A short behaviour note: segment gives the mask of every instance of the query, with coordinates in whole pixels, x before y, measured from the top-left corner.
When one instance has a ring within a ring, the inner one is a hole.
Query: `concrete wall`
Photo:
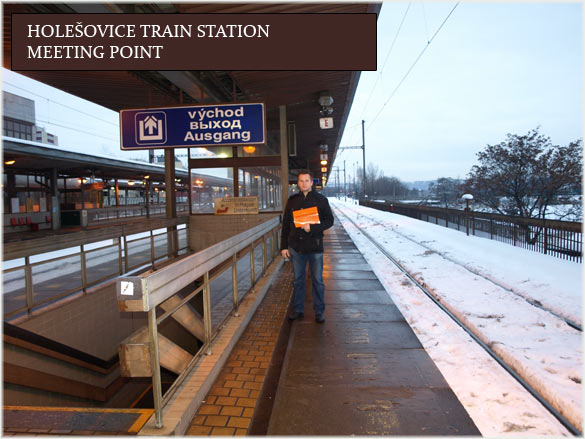
[[[205,214],[191,215],[189,221],[189,247],[194,252],[202,250],[216,243],[226,239],[280,215],[279,213],[262,213],[255,215],[221,215]]]
[[[146,324],[147,318],[146,313],[118,312],[115,283],[106,287],[97,289],[80,297],[76,297],[54,308],[15,324],[25,329],[103,359],[108,360],[117,353],[118,344],[136,330]]]

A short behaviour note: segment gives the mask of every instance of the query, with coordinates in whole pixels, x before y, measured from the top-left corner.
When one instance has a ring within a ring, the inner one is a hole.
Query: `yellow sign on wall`
[[[252,196],[254,197],[236,197],[214,198],[214,214],[217,215],[249,214],[258,214],[258,197]]]

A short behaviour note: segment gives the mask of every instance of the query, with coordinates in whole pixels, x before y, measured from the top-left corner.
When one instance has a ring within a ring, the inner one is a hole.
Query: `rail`
[[[221,330],[223,323],[233,314],[237,314],[240,301],[244,295],[240,294],[243,273],[250,272],[249,291],[252,289],[268,265],[278,255],[278,231],[280,227],[280,217],[275,217],[259,225],[158,270],[137,276],[124,277],[117,280],[117,295],[120,310],[131,312],[148,312],[147,330],[139,330],[122,343],[119,350],[122,372],[128,376],[152,376],[156,428],[162,428],[162,409],[192,369],[202,354],[209,353],[211,343]],[[201,344],[194,354],[187,352],[160,333],[158,326],[171,316],[200,340]],[[163,396],[161,385],[161,365],[179,375]],[[197,313],[193,302],[202,301],[202,317]],[[224,288],[214,288],[212,281],[224,280]],[[228,283],[225,274],[232,278]],[[244,262],[245,271],[239,261]],[[157,309],[161,310],[157,317]]]
[[[490,343],[484,343],[480,336],[476,334],[472,327],[468,326],[464,321],[460,320],[449,306],[427,289],[424,283],[422,283],[413,275],[395,258],[373,237],[345,214],[344,215],[373,245],[411,281],[413,285],[423,293],[447,315],[481,347],[505,370],[541,404],[566,428],[576,436],[582,437],[581,432],[562,413],[554,407],[555,401],[550,402],[546,399],[546,395],[542,395],[532,386],[530,376],[526,380],[522,371],[517,373],[513,365],[506,362],[496,351]]]
[[[173,220],[157,220],[145,225],[115,226],[105,230],[87,231],[38,239],[8,243],[4,244],[3,279],[3,299],[5,320],[23,314],[32,315],[33,311],[71,295],[79,293],[85,294],[90,287],[143,267],[154,266],[157,262],[188,251],[188,231],[187,217]]]
[[[399,203],[360,200],[360,205],[394,213],[433,223],[462,231],[466,231],[470,234],[503,242],[516,246],[568,260],[582,262],[583,247],[582,242],[582,223],[556,220],[545,220],[533,218],[523,218],[489,213],[415,205]]]

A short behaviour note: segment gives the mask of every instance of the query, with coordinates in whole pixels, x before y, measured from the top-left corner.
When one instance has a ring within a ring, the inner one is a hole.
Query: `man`
[[[323,274],[323,231],[331,227],[334,221],[333,215],[327,199],[322,195],[312,190],[313,182],[313,176],[309,170],[301,170],[298,175],[298,184],[300,191],[288,199],[283,218],[281,237],[281,253],[284,258],[292,260],[294,272],[294,291],[293,312],[289,315],[289,319],[294,320],[304,317],[306,263],[309,262],[311,272],[313,304],[316,322],[322,323],[326,320],[323,315],[325,310]],[[300,228],[295,225],[293,212],[317,207],[318,219],[310,220],[310,224],[303,224]]]

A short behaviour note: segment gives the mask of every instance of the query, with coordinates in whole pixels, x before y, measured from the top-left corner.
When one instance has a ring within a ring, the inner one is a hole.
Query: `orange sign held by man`
[[[296,228],[301,228],[307,224],[320,224],[320,221],[317,207],[316,206],[294,211],[292,212],[293,214],[294,223]]]

